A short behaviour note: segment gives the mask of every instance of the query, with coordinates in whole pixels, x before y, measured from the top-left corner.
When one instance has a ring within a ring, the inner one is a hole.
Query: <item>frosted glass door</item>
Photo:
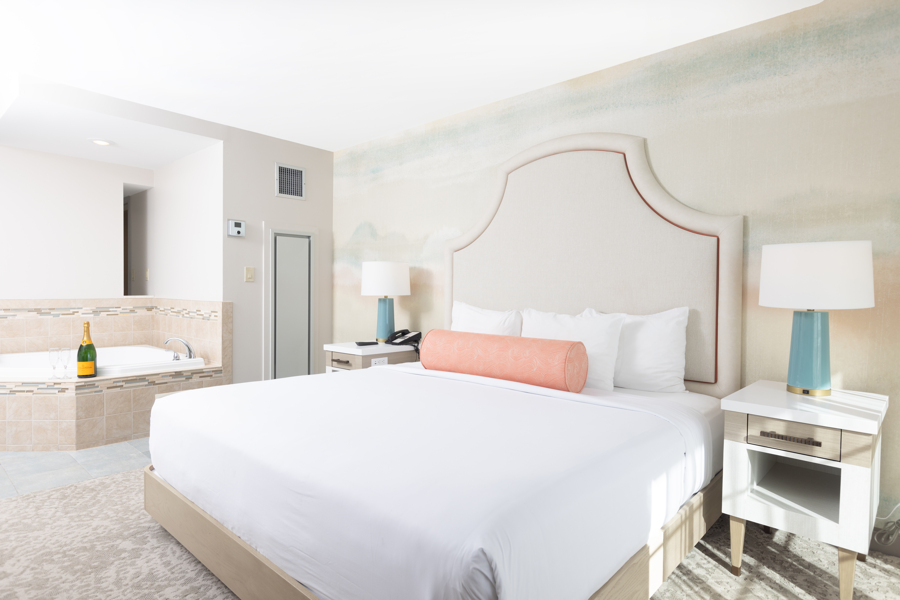
[[[274,239],[274,328],[274,377],[278,378],[310,374],[310,237],[281,234],[275,234]]]

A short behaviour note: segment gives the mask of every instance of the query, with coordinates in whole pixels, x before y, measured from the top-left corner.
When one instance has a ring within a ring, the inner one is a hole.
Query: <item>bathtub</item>
[[[97,377],[115,377],[174,371],[181,371],[202,368],[205,364],[204,358],[187,359],[185,354],[178,353],[180,360],[173,360],[174,351],[161,349],[153,346],[141,345],[137,346],[107,347],[97,348]],[[33,381],[50,379],[53,373],[47,351],[24,353],[0,354],[0,381]],[[77,349],[72,349],[65,379],[76,379],[76,357]],[[56,375],[62,377],[61,368],[57,366]]]

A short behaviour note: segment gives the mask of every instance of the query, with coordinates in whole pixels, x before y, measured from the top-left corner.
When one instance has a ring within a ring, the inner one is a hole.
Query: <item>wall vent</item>
[[[292,166],[276,163],[276,170],[277,192],[276,196],[281,197],[297,199],[305,199],[305,174],[303,169],[297,168]]]

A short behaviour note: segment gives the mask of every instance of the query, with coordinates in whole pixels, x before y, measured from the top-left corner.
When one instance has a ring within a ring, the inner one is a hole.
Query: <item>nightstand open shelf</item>
[[[789,458],[751,450],[751,480],[758,480],[758,483],[752,484],[748,493],[761,502],[786,511],[816,519],[825,519],[835,524],[839,524],[840,510],[841,473],[839,468],[821,466],[820,470],[811,468],[811,464]]]

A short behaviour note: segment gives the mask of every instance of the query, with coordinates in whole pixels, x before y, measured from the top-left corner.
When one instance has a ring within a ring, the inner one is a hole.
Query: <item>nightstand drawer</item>
[[[841,430],[818,426],[753,415],[748,416],[748,430],[747,443],[837,461],[841,461]]]
[[[328,366],[345,370],[354,370],[362,368],[362,356],[356,355],[346,354],[335,352],[326,352],[326,366]]]

